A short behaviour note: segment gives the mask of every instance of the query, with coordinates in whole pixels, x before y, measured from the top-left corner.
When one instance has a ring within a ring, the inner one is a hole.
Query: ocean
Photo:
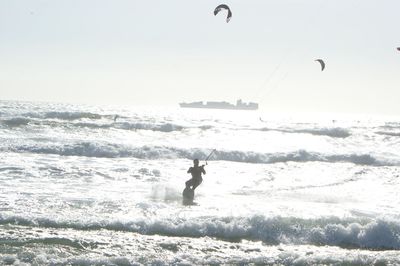
[[[384,117],[329,115],[312,116],[276,115],[255,111],[181,109],[172,107],[128,107],[6,101],[0,101],[0,265],[304,265],[400,265],[400,120]],[[182,190],[190,175],[186,173],[196,157],[205,165],[206,174],[202,184],[196,189],[195,198],[196,206],[182,206]],[[207,162],[206,157],[215,149]]]

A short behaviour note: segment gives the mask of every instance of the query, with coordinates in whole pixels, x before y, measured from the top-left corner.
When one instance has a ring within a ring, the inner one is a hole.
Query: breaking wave
[[[130,123],[126,122],[124,123],[119,123],[115,125],[115,127],[120,129],[135,130],[149,130],[165,132],[179,131],[183,129],[184,129],[184,127],[179,125],[168,123],[157,124],[145,123]]]
[[[149,130],[154,131],[167,132],[180,131],[184,129],[184,127],[182,126],[170,123],[161,123],[157,124],[147,123],[141,123],[121,122],[102,124],[86,122],[79,122],[71,125],[72,126],[95,129],[102,128],[113,128],[127,130]]]
[[[86,112],[82,112],[64,111],[66,112],[58,111],[50,111],[52,112],[38,113],[26,113],[22,116],[32,118],[50,119],[69,120],[90,119],[100,119],[104,117],[111,117],[108,115],[101,115],[96,113]]]
[[[379,131],[377,132],[376,133],[376,134],[389,136],[396,137],[400,137],[400,132],[393,132],[383,131]]]
[[[17,118],[13,118],[0,121],[3,124],[9,127],[16,127],[28,125],[28,124],[31,120],[26,118],[20,117],[15,117]]]
[[[147,130],[165,132],[181,131],[186,128],[177,124],[167,123],[147,123],[139,122],[135,123],[129,122],[105,122],[101,123],[89,122],[70,122],[68,123],[64,122],[50,121],[42,120],[42,121],[26,118],[13,118],[9,119],[0,121],[0,123],[5,125],[9,127],[16,127],[25,126],[31,123],[37,125],[41,125],[54,127],[69,128],[77,127],[78,128],[101,129],[110,129],[112,128],[126,130]],[[198,127],[204,130],[209,128]]]
[[[295,130],[296,133],[304,133],[321,136],[327,136],[335,138],[346,138],[350,136],[351,134],[348,130],[341,128],[329,128],[325,129],[309,129],[299,130]]]
[[[211,149],[200,149],[196,148],[188,149],[164,146],[149,146],[133,147],[112,143],[100,142],[96,143],[92,142],[79,142],[73,144],[40,146],[30,145],[23,145],[6,148],[7,151],[16,152],[25,152],[43,154],[52,154],[64,156],[74,156],[93,157],[108,158],[131,157],[142,159],[175,159],[179,158],[186,159],[204,158],[210,153]],[[260,153],[249,151],[224,151],[216,150],[210,160],[215,160],[250,163],[262,163],[266,164],[294,162],[306,162],[351,163],[359,165],[382,166],[394,166],[400,163],[387,159],[379,159],[369,154],[325,154],[303,150],[289,152],[275,153]]]
[[[351,136],[351,134],[349,130],[341,128],[323,128],[317,129],[319,128],[311,129],[278,129],[266,128],[262,128],[261,131],[275,131],[285,133],[309,134],[319,136],[326,136],[334,138],[346,138],[350,136]]]
[[[156,234],[177,237],[213,237],[235,242],[243,240],[261,241],[266,244],[272,245],[287,244],[294,244],[299,245],[304,244],[337,246],[345,248],[355,248],[383,250],[400,250],[400,223],[393,221],[379,220],[371,220],[341,219],[336,217],[313,219],[305,219],[289,217],[274,217],[270,218],[260,215],[248,217],[205,217],[187,220],[180,218],[179,220],[172,218],[168,219],[144,218],[127,222],[115,221],[105,221],[75,222],[53,220],[45,218],[36,218],[32,219],[15,216],[7,217],[0,215],[0,224],[15,224],[19,225],[58,228],[70,228],[80,230],[98,230],[102,229],[118,231],[134,232],[147,235],[152,235]]]
[[[0,239],[0,245],[17,246],[27,245],[32,244],[55,245],[59,245],[68,246],[79,249],[85,249],[87,245],[88,246],[91,244],[80,241],[72,240],[67,238],[57,237],[47,237],[45,238],[34,239],[24,240],[8,240]]]

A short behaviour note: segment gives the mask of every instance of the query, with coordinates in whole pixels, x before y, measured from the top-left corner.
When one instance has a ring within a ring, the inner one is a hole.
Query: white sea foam
[[[86,222],[60,221],[42,218],[5,217],[1,215],[0,224],[11,224],[27,226],[35,226],[47,228],[56,228],[84,230],[99,230],[104,229],[116,231],[124,231],[150,235],[161,235],[173,237],[213,237],[234,242],[244,240],[261,241],[266,244],[273,245],[285,244],[310,245],[327,245],[348,248],[376,249],[395,250],[400,249],[400,223],[395,221],[377,220],[367,220],[357,221],[353,219],[339,219],[335,217],[318,219],[304,219],[289,217],[280,217],[268,218],[263,216],[241,217],[205,217],[194,221],[174,218],[160,220],[155,217],[144,219],[134,219],[130,221],[91,221]],[[48,238],[39,241],[46,242],[62,242],[72,246],[81,245],[67,239]]]

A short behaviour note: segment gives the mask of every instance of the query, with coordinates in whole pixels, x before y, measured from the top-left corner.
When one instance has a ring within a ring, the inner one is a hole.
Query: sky
[[[51,101],[96,104],[153,105],[177,105],[183,101],[235,101],[239,99],[258,102],[262,110],[278,112],[332,112],[400,115],[400,52],[395,49],[400,46],[400,0],[245,0],[214,1],[172,0],[0,0],[0,100]],[[225,20],[226,11],[214,16],[213,9],[222,2],[229,5],[234,15],[228,24]],[[313,61],[319,57],[326,62],[326,68],[322,73],[318,62]]]

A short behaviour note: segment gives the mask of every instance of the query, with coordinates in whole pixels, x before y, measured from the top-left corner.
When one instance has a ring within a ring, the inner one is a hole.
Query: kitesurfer
[[[186,186],[186,188],[190,188],[194,191],[196,187],[198,187],[202,182],[202,174],[206,174],[206,172],[204,169],[204,165],[200,166],[199,165],[199,161],[198,159],[194,159],[193,162],[194,166],[189,168],[187,172],[188,174],[189,172],[192,176],[193,177],[189,180],[185,182]]]

